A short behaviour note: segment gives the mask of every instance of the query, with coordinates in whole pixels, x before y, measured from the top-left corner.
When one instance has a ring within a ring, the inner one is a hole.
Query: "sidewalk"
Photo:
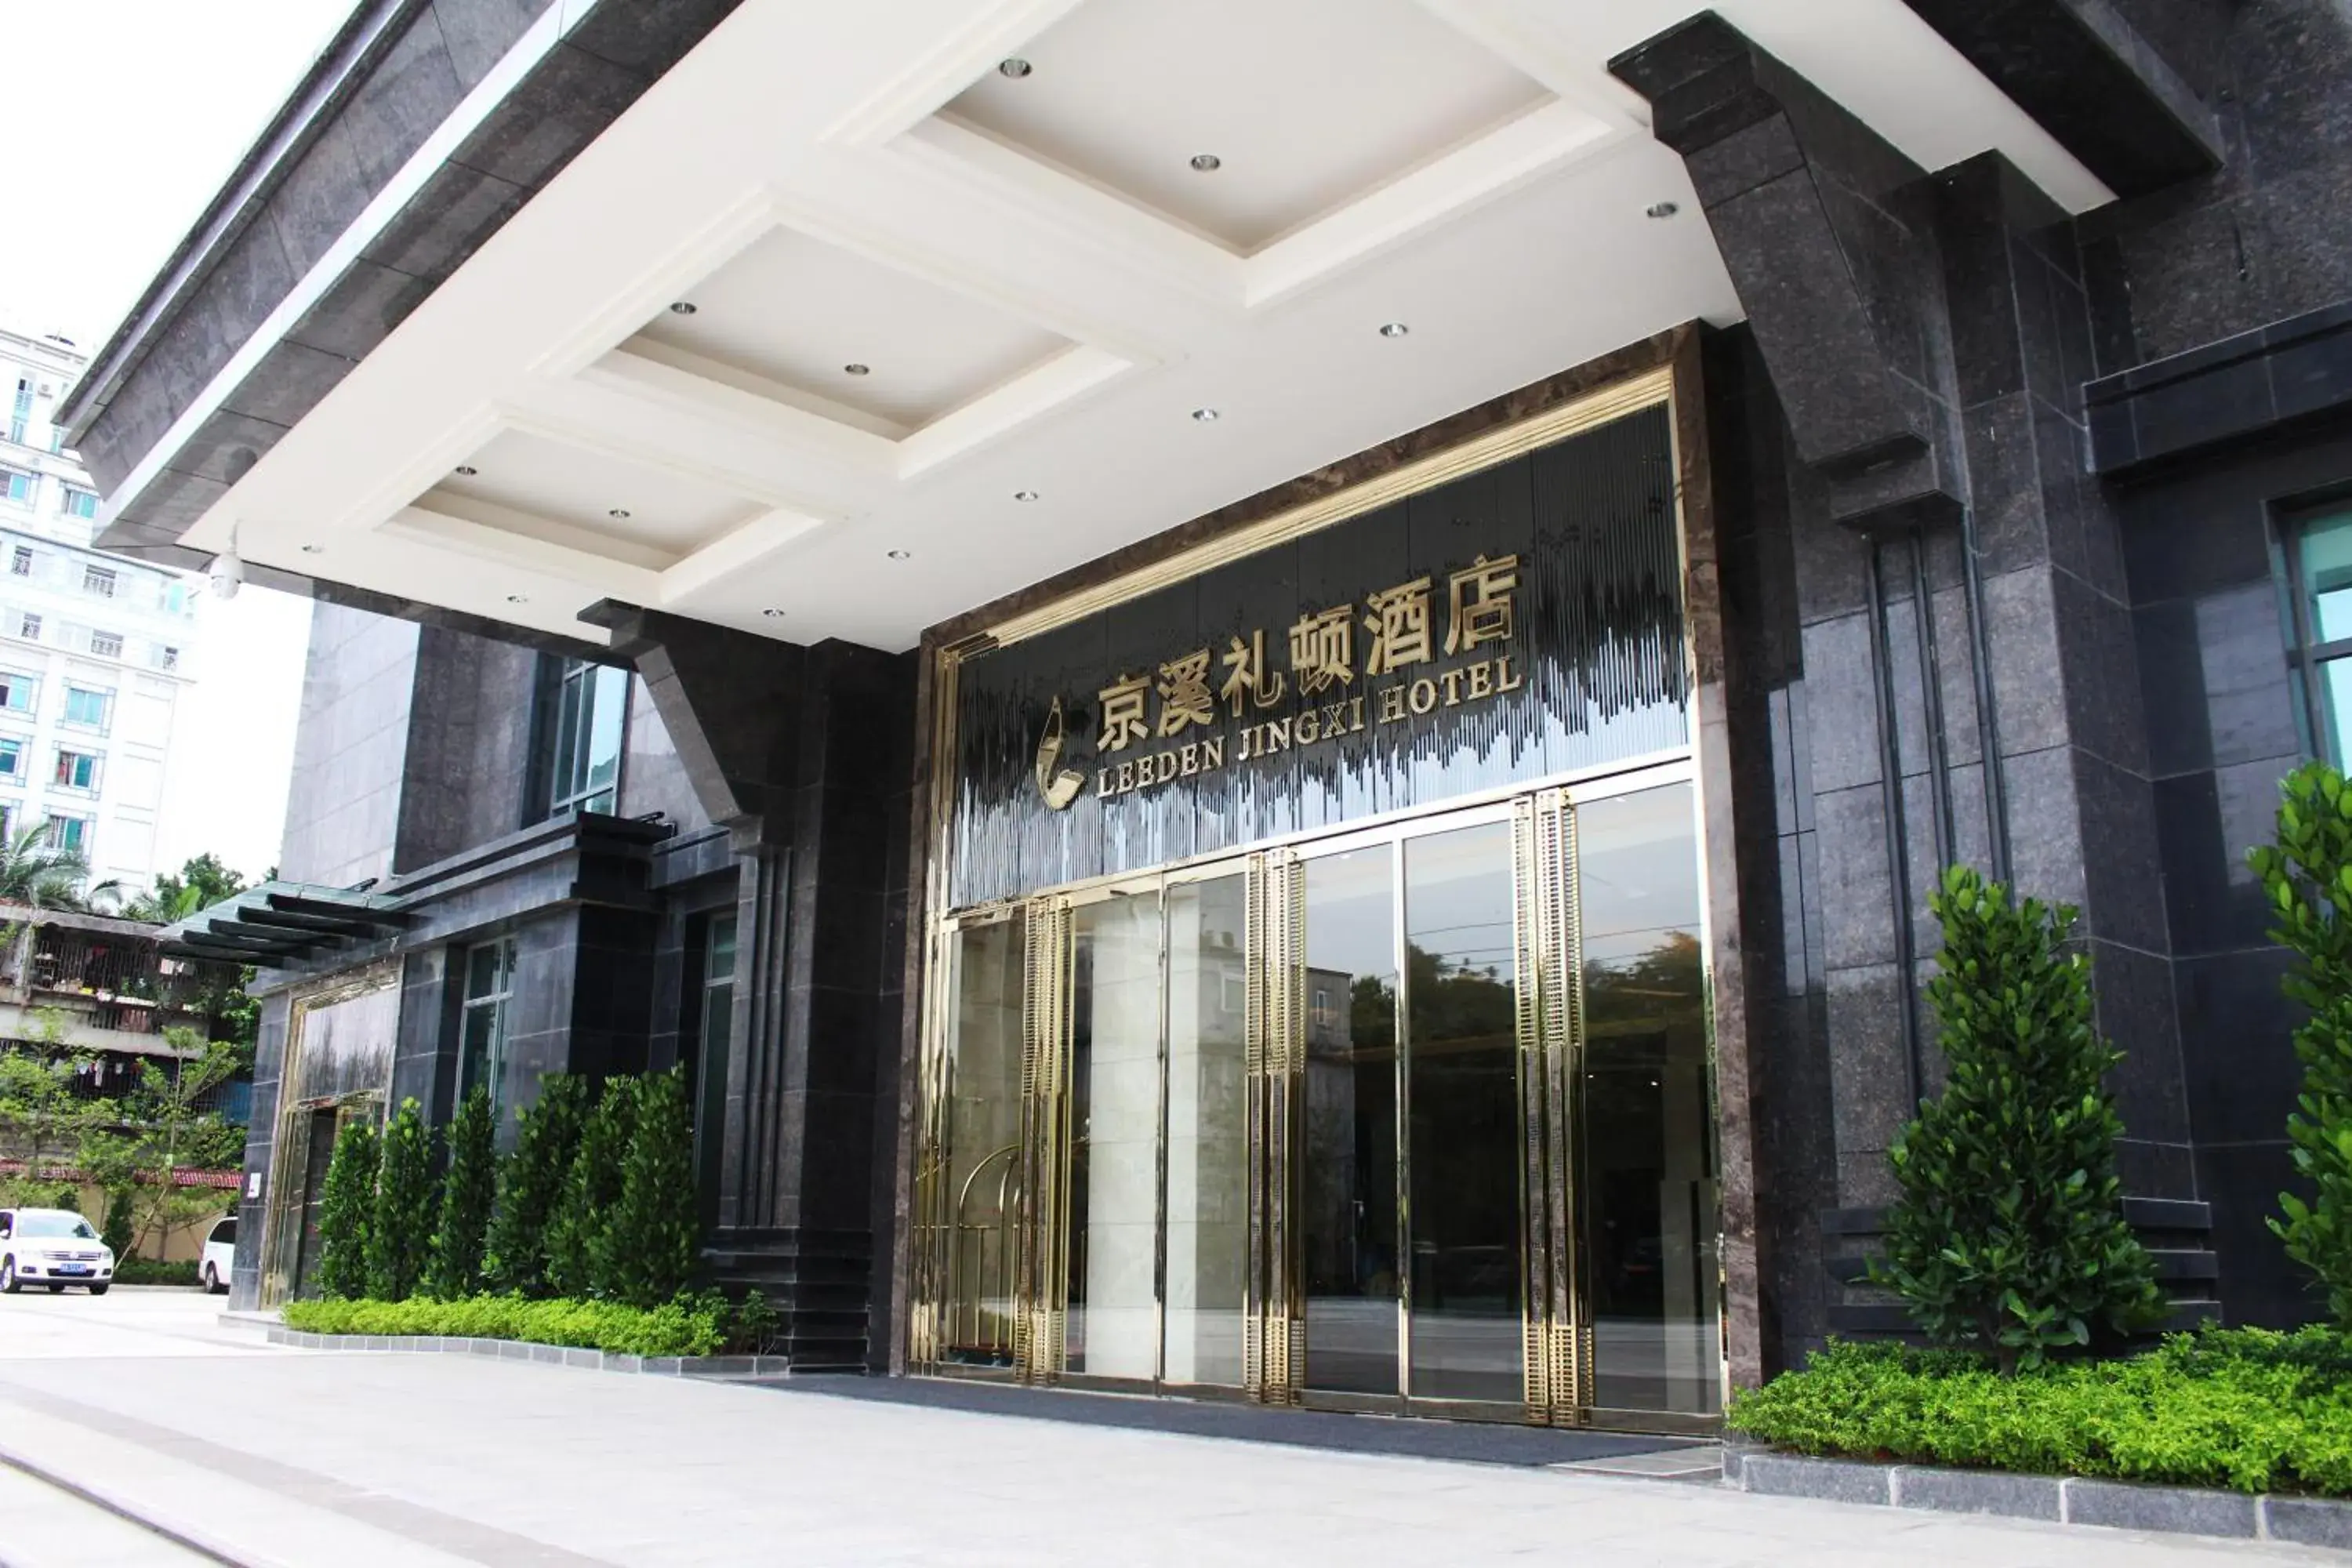
[[[789,1563],[796,1568],[888,1564],[1347,1564],[1354,1568],[1549,1560],[1588,1568],[1908,1563],[2013,1568],[2173,1568],[2351,1561],[2328,1554],[1747,1496],[1687,1483],[1349,1452],[1063,1422],[828,1394],[818,1382],[785,1388],[709,1384],[459,1357],[313,1352],[255,1348],[199,1297],[163,1304],[113,1297],[0,1300],[0,1449],[34,1448],[49,1467],[252,1565],[545,1564],[579,1568]]]

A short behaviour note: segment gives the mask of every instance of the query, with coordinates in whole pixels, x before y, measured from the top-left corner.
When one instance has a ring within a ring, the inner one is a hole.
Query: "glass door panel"
[[[1580,909],[1584,1037],[1580,1058],[1582,1104],[1575,1153],[1593,1350],[1592,1405],[1605,1408],[1711,1414],[1719,1408],[1721,1356],[1712,1100],[1696,824],[1690,786],[1676,784],[1576,806],[1577,888]]]
[[[1521,1123],[1518,1064],[1515,883],[1511,824],[1499,822],[1405,839],[1407,1104],[1409,1109],[1410,1392],[1415,1397],[1518,1403],[1523,1397]]]
[[[1094,1375],[1150,1381],[1156,1375],[1159,1336],[1156,1282],[1161,1024],[1161,908],[1158,890],[1112,896],[1071,911],[1068,1229],[1068,1297],[1065,1347],[1066,1371]]]
[[[1393,1395],[1401,1392],[1398,1175],[1397,918],[1394,846],[1384,843],[1304,862],[1304,949],[1302,973],[1305,1055],[1301,1160],[1296,1181],[1305,1313],[1305,1386],[1312,1389]]]
[[[1024,1045],[1025,921],[1017,914],[1010,920],[963,929],[951,936],[953,1005],[938,1201],[947,1279],[940,1307],[938,1351],[942,1361],[1008,1367],[1013,1361],[1016,1315],[1015,1281],[1022,1211],[1022,1095]]]
[[[1204,880],[1176,883],[1168,889],[1168,961],[1163,1380],[1170,1384],[1238,1386],[1243,1381],[1248,1255],[1246,878],[1236,871]]]

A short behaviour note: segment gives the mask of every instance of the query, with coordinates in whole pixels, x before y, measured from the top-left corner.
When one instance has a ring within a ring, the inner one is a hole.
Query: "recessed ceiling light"
[[[844,373],[849,375],[862,377],[871,374],[869,366],[862,363],[851,363],[844,365]]]
[[[785,616],[786,612],[781,608],[775,607],[763,608],[761,614],[767,618],[782,618]]]
[[[1194,421],[1206,424],[1216,421],[1221,416],[1216,408],[1204,406],[1193,410],[1191,416]]]
[[[1670,200],[1655,202],[1646,209],[1646,216],[1650,218],[1657,220],[1670,219],[1679,213],[1679,204]]]
[[[300,548],[303,553],[318,554],[323,552],[323,546],[314,543],[305,543]]]
[[[1196,172],[1206,174],[1216,171],[1222,167],[1222,159],[1216,154],[1204,153],[1194,155],[1190,159],[1190,166]]]
[[[455,474],[460,477],[475,477],[478,470],[473,465],[458,465],[454,470]]]
[[[632,514],[627,509],[614,508],[609,510],[607,514],[609,518],[615,520],[628,520]]]
[[[1408,325],[1402,321],[1391,321],[1381,325],[1378,330],[1381,336],[1390,339],[1398,339],[1408,335],[1410,329]]]
[[[693,302],[686,300],[678,300],[671,303],[668,308],[671,313],[681,316],[690,316],[697,313],[698,308]]]
[[[1024,489],[1014,492],[1013,498],[1016,501],[1024,502],[1032,502],[1039,499],[1039,492],[1033,489]]]
[[[527,596],[520,594],[506,595],[506,601],[510,604],[521,605],[528,602]]]
[[[1025,59],[1016,57],[1011,57],[1001,60],[997,68],[1000,74],[1008,79],[1020,79],[1029,77],[1034,69],[1032,63]]]
[[[896,561],[906,561],[911,559],[911,552],[904,549],[894,549],[887,552],[887,558]]]

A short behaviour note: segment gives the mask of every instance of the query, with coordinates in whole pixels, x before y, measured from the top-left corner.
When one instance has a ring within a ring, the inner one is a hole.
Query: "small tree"
[[[2337,1321],[2352,1327],[2352,790],[2336,769],[2315,762],[2303,766],[2283,782],[2275,845],[2253,848],[2249,859],[2263,884],[2277,922],[2271,934],[2295,955],[2283,990],[2309,1012],[2293,1038],[2305,1078],[2287,1125],[2294,1169],[2310,1186],[2309,1194],[2280,1194],[2281,1216],[2269,1222],[2290,1255],[2313,1273]]]
[[[1902,1196],[1889,1212],[1885,1258],[1872,1265],[1872,1279],[1901,1294],[1915,1320],[1934,1342],[1989,1349],[2005,1373],[2041,1364],[2052,1349],[2088,1344],[2095,1322],[2128,1331],[2151,1324],[2162,1312],[2151,1260],[2121,1215],[2114,1149],[2122,1129],[2102,1076],[2122,1058],[2095,1030],[2086,959],[2064,950],[2077,911],[2012,901],[2009,890],[1965,867],[1949,868],[1930,904],[1944,931],[1937,973],[1927,988],[1949,1068],[1947,1086],[1897,1137],[1889,1153]]]
[[[72,1049],[69,1022],[60,1008],[37,1009],[25,1048],[0,1049],[0,1128],[12,1133],[26,1157],[22,1202],[47,1205],[56,1191],[56,1182],[43,1173],[46,1160],[78,1143],[82,1135],[114,1119],[115,1108],[110,1101],[87,1100],[76,1094],[75,1079],[90,1066],[90,1055]]]
[[[476,1295],[481,1288],[483,1258],[496,1186],[495,1121],[487,1087],[477,1085],[466,1097],[447,1131],[448,1166],[444,1180],[429,1280],[429,1294],[446,1301]]]
[[[416,1100],[405,1099],[384,1131],[373,1212],[368,1237],[367,1294],[377,1300],[396,1301],[409,1299],[422,1283],[431,1255],[432,1229],[439,1200],[435,1176],[432,1132],[422,1121]]]
[[[141,1063],[141,1085],[132,1111],[148,1128],[144,1147],[146,1179],[133,1188],[133,1215],[140,1237],[161,1258],[171,1230],[216,1214],[225,1203],[216,1189],[186,1190],[177,1184],[176,1173],[195,1153],[212,1154],[220,1140],[201,1130],[216,1121],[196,1109],[201,1098],[236,1071],[242,1063],[237,1047],[226,1042],[208,1042],[194,1028],[172,1027],[163,1036],[173,1053],[167,1067],[150,1059]]]
[[[368,1292],[370,1235],[373,1227],[382,1144],[372,1120],[356,1116],[341,1125],[322,1188],[319,1226],[321,1250],[314,1279],[322,1294],[331,1299],[362,1299]]]
[[[635,1122],[638,1085],[634,1078],[617,1077],[606,1080],[593,1112],[587,1118],[548,1245],[548,1282],[559,1296],[585,1297],[593,1294],[598,1287],[597,1260],[604,1234],[621,1194],[625,1162]]]
[[[548,1258],[552,1229],[559,1220],[569,1177],[590,1109],[590,1082],[573,1074],[550,1074],[541,1079],[536,1104],[520,1110],[515,1151],[499,1163],[496,1205],[490,1228],[486,1267],[496,1288],[538,1297],[548,1293]]]
[[[682,1070],[676,1068],[642,1079],[637,1094],[635,1121],[623,1170],[619,1200],[593,1250],[597,1293],[650,1309],[671,1300],[688,1288],[698,1264],[699,1233],[692,1157],[692,1129]]]

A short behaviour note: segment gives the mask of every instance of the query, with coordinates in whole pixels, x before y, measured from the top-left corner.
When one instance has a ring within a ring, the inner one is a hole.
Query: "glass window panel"
[[[1336,1002],[1325,1025],[1307,1026],[1303,1159],[1299,1184],[1307,1342],[1305,1380],[1311,1388],[1369,1393],[1399,1393],[1395,918],[1391,847],[1385,845],[1306,861],[1306,988],[1328,990]]]
[[[2312,637],[2315,642],[2324,643],[2352,637],[2352,513],[2313,521],[2300,533],[2301,574],[2309,606]]]
[[[2352,658],[2340,658],[2321,663],[2319,670],[2324,721],[2328,731],[2323,746],[2332,763],[2341,769],[2352,749],[2347,749],[2347,738],[2352,738]]]
[[[492,943],[475,947],[468,955],[466,994],[468,999],[486,997],[495,994],[501,988],[501,944]]]
[[[1144,1380],[1155,1377],[1158,1333],[1156,1288],[1160,1020],[1160,899],[1156,892],[1113,897],[1073,910],[1069,1188],[1069,1297],[1066,1341],[1066,1366],[1073,1373]]]
[[[1498,823],[1411,838],[1404,844],[1406,885],[1408,1105],[1411,1137],[1409,1226],[1412,1260],[1410,1390],[1414,1396],[1517,1402],[1524,1398],[1519,1155],[1524,1145],[1517,1082],[1516,909],[1510,824]]]
[[[1690,790],[1678,784],[1580,805],[1576,824],[1586,1033],[1578,1172],[1586,1281],[1593,1318],[1595,1405],[1606,1407],[1712,1414],[1719,1406],[1720,1379],[1717,1192],[1696,830]]]
[[[940,1354],[950,1362],[995,1365],[1012,1364],[1018,1214],[1022,1204],[1020,1126],[1024,1032],[1024,921],[1017,916],[1003,921],[963,930],[953,939],[952,1015],[943,1148],[925,1179],[939,1182],[935,1211],[943,1228],[948,1279],[940,1317]]]
[[[1245,1020],[1245,886],[1238,873],[1169,889],[1168,1020],[1164,1380],[1171,1384],[1238,1385],[1243,1382],[1244,1306],[1248,1249]]]

